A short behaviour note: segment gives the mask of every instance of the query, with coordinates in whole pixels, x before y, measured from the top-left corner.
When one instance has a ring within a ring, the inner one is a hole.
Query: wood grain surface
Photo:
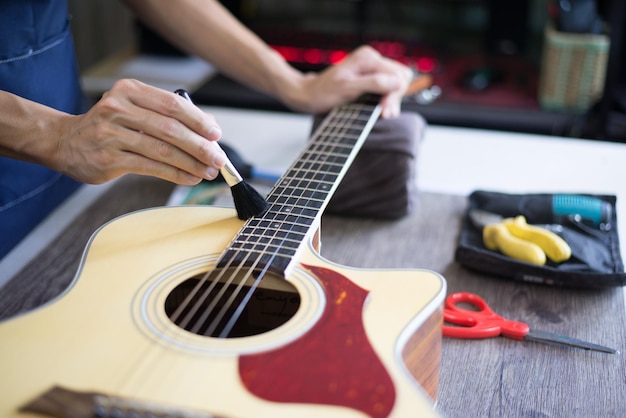
[[[563,334],[626,351],[626,316],[622,289],[588,290],[563,289],[505,281],[468,271],[454,262],[454,251],[466,200],[463,196],[421,193],[415,213],[396,222],[328,216],[323,217],[321,233],[321,254],[331,261],[355,267],[386,268],[423,268],[439,272],[447,279],[448,292],[467,291],[479,293],[500,315],[529,323],[532,328]],[[626,416],[626,362],[623,355],[611,355],[501,338],[482,340],[443,339],[437,410],[445,417],[585,417],[592,416],[609,417]],[[74,221],[35,261],[28,265],[0,291],[0,318],[6,318],[40,305],[60,294],[73,279],[82,253],[92,233],[102,224],[119,215],[142,208],[164,205],[173,187],[171,184],[150,178],[127,176],[116,184]]]

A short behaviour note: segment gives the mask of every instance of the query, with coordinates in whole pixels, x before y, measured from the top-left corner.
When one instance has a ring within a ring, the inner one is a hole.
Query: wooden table
[[[505,281],[469,272],[452,260],[466,200],[463,196],[422,193],[414,214],[396,221],[383,221],[325,216],[322,221],[322,255],[335,262],[356,267],[405,268],[425,268],[439,272],[447,279],[448,291],[471,291],[479,293],[502,315],[527,322],[538,329],[555,332],[616,348],[624,353],[626,346],[626,319],[622,289],[590,290],[563,289]],[[610,355],[500,338],[484,340],[457,340],[444,338],[437,409],[445,417],[553,417],[624,416],[626,412],[626,364],[623,355]],[[40,305],[60,294],[73,279],[82,252],[89,237],[100,225],[116,216],[141,208],[163,205],[172,189],[170,184],[154,179],[128,176],[117,183],[83,213],[33,262],[28,265],[0,291],[0,317],[5,318]]]

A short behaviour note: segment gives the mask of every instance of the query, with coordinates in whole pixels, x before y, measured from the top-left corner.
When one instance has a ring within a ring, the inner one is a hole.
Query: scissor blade
[[[552,343],[589,350],[597,351],[612,354],[619,354],[619,351],[605,346],[595,344],[581,340],[547,332],[534,330],[530,330],[524,338],[526,340],[540,342]]]

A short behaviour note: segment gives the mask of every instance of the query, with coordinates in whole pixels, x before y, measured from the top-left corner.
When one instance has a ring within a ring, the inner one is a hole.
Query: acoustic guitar
[[[192,206],[154,208],[127,214],[104,225],[91,237],[72,285],[63,294],[43,307],[0,323],[0,416],[116,417],[424,417],[437,415],[433,405],[437,390],[441,344],[442,304],[445,293],[445,279],[428,270],[366,270],[337,265],[318,255],[320,218],[323,210],[380,113],[377,96],[364,96],[356,102],[334,109],[316,131],[302,153],[268,194],[269,209],[262,215],[242,222],[231,208]]]

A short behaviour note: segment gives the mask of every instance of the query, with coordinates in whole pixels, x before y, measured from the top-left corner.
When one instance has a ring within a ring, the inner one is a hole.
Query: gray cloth
[[[325,212],[338,215],[391,219],[405,216],[412,212],[417,198],[416,165],[419,144],[425,130],[426,122],[419,114],[404,112],[398,118],[378,120],[329,203]],[[313,132],[323,117],[317,117],[314,123]]]

